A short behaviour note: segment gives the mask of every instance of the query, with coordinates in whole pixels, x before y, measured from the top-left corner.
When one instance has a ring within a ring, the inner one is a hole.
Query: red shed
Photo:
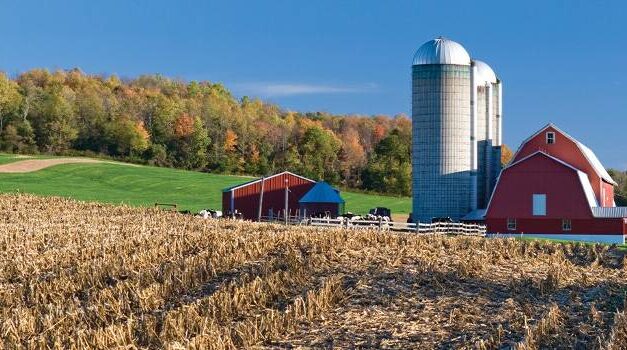
[[[627,207],[616,207],[613,198],[613,187],[615,183],[591,150],[550,123],[524,142],[516,153],[511,163],[502,171],[488,206],[485,218],[489,234],[522,234],[540,237],[622,243],[627,232]]]
[[[285,210],[285,192],[286,186],[289,190],[288,197],[288,210],[294,215],[299,207],[299,200],[314,186],[316,182],[310,179],[286,171],[268,177],[256,179],[246,183],[224,189],[222,197],[222,208],[223,212],[233,212],[235,209],[242,213],[243,218],[249,220],[257,220],[260,197],[263,182],[263,201],[262,216],[268,216],[271,211],[275,215]]]

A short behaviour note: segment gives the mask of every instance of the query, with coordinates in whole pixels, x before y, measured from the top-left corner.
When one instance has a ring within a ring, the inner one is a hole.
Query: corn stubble
[[[623,257],[616,249],[605,246],[541,243],[467,237],[423,236],[372,231],[342,231],[230,221],[209,221],[159,210],[86,203],[57,198],[42,198],[26,195],[2,195],[0,199],[0,349],[164,348],[169,349],[303,348],[400,348],[533,349],[550,348],[627,349],[627,320],[624,309],[627,286]]]

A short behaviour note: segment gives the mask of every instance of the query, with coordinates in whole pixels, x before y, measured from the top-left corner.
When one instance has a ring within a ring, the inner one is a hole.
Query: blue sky
[[[91,74],[116,74],[126,78],[146,73],[157,73],[187,80],[207,80],[224,83],[237,95],[258,96],[292,110],[369,114],[410,114],[410,69],[413,53],[424,41],[442,35],[462,43],[473,57],[490,63],[504,84],[504,141],[514,148],[525,138],[548,122],[553,122],[592,148],[606,165],[627,170],[627,4],[617,1],[434,1],[345,1],[337,0],[297,1],[117,1],[58,1],[0,0],[0,69],[12,75],[36,67],[53,69],[78,67]]]

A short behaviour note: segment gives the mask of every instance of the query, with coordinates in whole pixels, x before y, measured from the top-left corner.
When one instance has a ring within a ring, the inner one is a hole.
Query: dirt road
[[[6,164],[0,165],[0,173],[24,173],[36,171],[60,164],[81,163],[101,163],[102,161],[93,159],[79,158],[54,158],[50,159],[31,159],[23,160]]]

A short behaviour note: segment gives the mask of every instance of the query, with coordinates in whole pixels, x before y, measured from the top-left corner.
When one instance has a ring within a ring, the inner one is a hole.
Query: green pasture
[[[63,196],[81,200],[114,203],[123,203],[135,206],[152,206],[155,202],[166,203],[176,203],[180,210],[198,211],[204,208],[221,208],[221,194],[223,188],[250,181],[250,177],[222,175],[157,167],[104,163],[93,164],[65,164],[53,166],[36,172],[15,174],[0,174],[0,192],[7,193],[23,192],[46,196]],[[356,213],[366,213],[370,208],[381,206],[390,208],[394,214],[409,213],[411,205],[411,199],[358,193],[341,192],[346,202],[346,210]],[[0,154],[0,164],[24,159],[12,155]]]

